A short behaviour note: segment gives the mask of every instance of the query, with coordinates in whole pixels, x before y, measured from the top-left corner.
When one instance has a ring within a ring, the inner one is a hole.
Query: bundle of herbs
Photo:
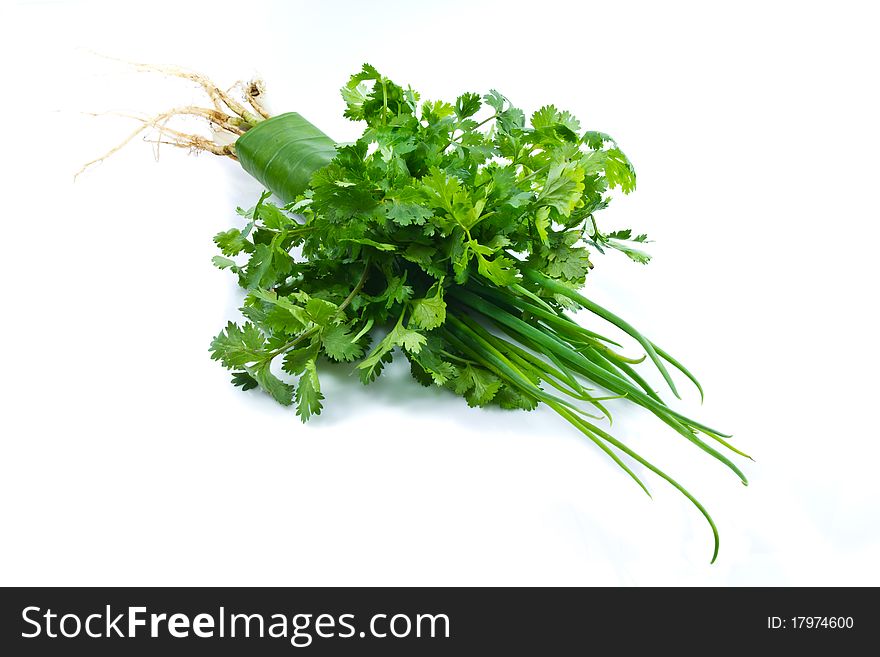
[[[199,75],[170,71],[201,84],[213,102],[213,109],[187,107],[175,113],[201,116],[234,137],[234,143],[219,144],[163,127],[161,134],[172,143],[232,157],[268,189],[251,210],[239,210],[241,224],[213,237],[220,252],[214,265],[233,274],[246,294],[240,323],[231,322],[210,344],[211,356],[232,371],[232,383],[246,390],[259,387],[282,405],[292,405],[303,422],[323,410],[320,373],[325,360],[349,363],[365,385],[374,381],[395,356],[407,359],[414,381],[462,396],[468,405],[529,411],[545,403],[606,454],[648,493],[648,489],[630,464],[637,463],[669,482],[694,504],[710,524],[714,538],[713,562],[718,554],[718,532],[709,514],[687,489],[608,432],[610,400],[642,406],[679,435],[731,469],[745,485],[747,479],[723,450],[746,456],[725,441],[729,436],[672,410],[639,371],[640,364],[655,367],[674,396],[679,395],[669,369],[677,370],[704,394],[697,379],[678,361],[623,319],[579,293],[592,266],[590,251],[617,250],[639,264],[650,260],[642,248],[648,237],[625,230],[603,233],[595,215],[608,206],[612,189],[627,194],[637,185],[633,166],[609,134],[583,130],[575,117],[548,104],[527,117],[498,92],[461,94],[453,103],[425,100],[366,65],[342,88],[346,118],[365,123],[363,135],[353,144],[337,144],[296,112],[271,117],[260,101],[262,84],[242,85],[243,99],[236,100]],[[621,354],[621,343],[575,323],[568,312],[586,310],[634,340],[645,353],[637,359]],[[175,114],[170,112],[143,123],[155,127]]]

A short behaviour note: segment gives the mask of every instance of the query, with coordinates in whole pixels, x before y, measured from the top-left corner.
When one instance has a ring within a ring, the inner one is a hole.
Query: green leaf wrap
[[[236,141],[235,150],[242,167],[286,204],[307,188],[313,173],[330,162],[337,152],[335,142],[296,112],[289,112],[263,121],[249,130]]]

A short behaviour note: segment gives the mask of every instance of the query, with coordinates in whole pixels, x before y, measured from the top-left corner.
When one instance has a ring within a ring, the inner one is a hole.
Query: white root
[[[212,108],[190,105],[177,108],[149,117],[129,113],[113,112],[108,113],[139,121],[140,125],[120,143],[102,155],[86,163],[74,174],[74,179],[92,166],[98,164],[117,152],[142,133],[153,131],[156,136],[150,140],[148,133],[143,139],[157,145],[166,144],[196,152],[207,152],[236,159],[234,144],[236,138],[261,121],[271,116],[260,100],[265,92],[263,80],[255,79],[248,82],[240,81],[225,91],[221,89],[206,76],[177,67],[152,65],[133,62],[124,62],[139,71],[159,73],[195,82],[206,94],[213,104]],[[174,119],[187,116],[204,119],[214,131],[214,139],[168,127],[168,123]],[[236,95],[241,96],[241,101],[236,99]]]

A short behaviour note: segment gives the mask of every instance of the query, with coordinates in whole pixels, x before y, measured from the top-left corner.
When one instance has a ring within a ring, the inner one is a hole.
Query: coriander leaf
[[[443,386],[450,382],[458,373],[456,367],[443,359],[442,353],[443,345],[442,341],[434,336],[430,336],[418,354],[408,353],[407,355],[412,364],[418,364],[418,369],[412,368],[416,376],[423,374],[423,378],[418,380],[424,385],[434,385]]]
[[[385,357],[396,347],[402,347],[411,353],[418,354],[426,340],[425,336],[415,330],[409,329],[399,322],[395,326],[360,364],[357,368],[371,371],[385,362],[390,362],[390,357],[387,361]]]
[[[605,142],[609,142],[616,146],[616,143],[614,139],[608,135],[602,132],[588,131],[582,136],[582,142],[590,148],[594,150],[599,150],[603,148]]]
[[[460,190],[461,184],[455,177],[446,175],[446,173],[435,166],[430,169],[429,174],[423,177],[421,182],[427,193],[428,198],[433,202],[434,206],[444,209],[448,212],[452,213],[453,209],[453,201],[456,193]]]
[[[365,118],[364,111],[364,105],[367,100],[369,91],[367,87],[363,82],[370,81],[377,81],[381,79],[379,72],[372,66],[366,63],[364,63],[360,72],[352,75],[348,82],[340,91],[347,106],[344,116],[353,120],[362,120]]]
[[[580,129],[579,121],[566,111],[560,111],[556,109],[554,105],[547,105],[532,114],[531,122],[534,129],[539,130],[554,127],[560,125],[574,132],[578,132]]]
[[[233,372],[232,379],[233,386],[241,387],[242,391],[246,391],[257,387],[258,383],[250,374],[245,371]]]
[[[234,272],[238,272],[239,269],[234,260],[220,256],[212,256],[212,262],[217,268],[222,269],[220,270],[229,268]]]
[[[339,309],[337,305],[322,299],[312,298],[306,303],[305,310],[310,319],[316,324],[320,326],[327,326],[329,322],[333,319]]]
[[[550,206],[543,206],[536,211],[534,221],[536,230],[541,241],[545,245],[549,245],[548,235],[547,231],[550,226],[549,214],[550,212]]]
[[[466,230],[470,230],[479,220],[486,203],[486,198],[481,198],[473,199],[467,191],[463,190],[454,192],[451,213],[456,222]]]
[[[606,236],[605,245],[615,249],[623,253],[633,261],[640,264],[645,264],[649,263],[651,259],[651,255],[639,249],[633,247],[611,236],[623,233],[629,233],[629,231],[619,231]],[[639,243],[647,241],[647,235],[641,235],[636,238],[628,241]]]
[[[267,392],[279,403],[285,406],[291,405],[293,397],[293,386],[280,380],[269,371],[269,365],[250,367],[249,371],[258,382],[261,388]]]
[[[274,230],[279,230],[291,227],[296,223],[279,208],[272,204],[264,202],[259,204],[255,210],[255,217],[261,221],[265,227]]]
[[[516,409],[528,411],[534,410],[538,406],[538,401],[535,397],[525,394],[519,390],[507,385],[503,385],[493,400],[501,407],[507,409]]]
[[[511,259],[504,256],[496,256],[494,259],[490,260],[478,254],[478,272],[500,287],[505,287],[509,285],[513,285],[517,281],[516,274],[517,272]]]
[[[292,375],[297,376],[302,374],[305,370],[307,362],[317,359],[320,344],[316,341],[304,347],[293,349],[284,354],[282,370]]]
[[[617,147],[606,151],[605,175],[609,188],[619,187],[623,193],[627,194],[633,191],[636,185],[636,176],[635,171],[632,165],[623,153]]]
[[[410,371],[412,376],[416,382],[425,387],[431,387],[435,385],[434,378],[425,370],[423,366],[414,359],[410,358]]]
[[[531,123],[534,129],[538,130],[552,126],[556,122],[555,119],[557,113],[556,108],[552,105],[547,105],[534,112],[531,117]]]
[[[386,205],[386,216],[399,226],[422,225],[433,216],[433,212],[429,209],[414,203],[394,201]]]
[[[422,118],[430,123],[437,123],[454,113],[455,109],[451,104],[443,101],[425,101],[422,106]]]
[[[282,381],[270,372],[270,361],[265,361],[251,367],[246,368],[249,375],[259,383],[260,387],[267,392],[277,401],[283,405],[291,405],[293,397],[293,386]]]
[[[230,321],[225,329],[213,339],[210,347],[212,359],[221,361],[226,368],[238,368],[262,360],[267,356],[264,350],[264,337],[257,327],[249,321],[241,327]]]
[[[321,402],[324,398],[320,388],[320,383],[318,378],[315,359],[311,359],[306,362],[303,374],[300,378],[296,390],[297,414],[305,424],[311,416],[320,414],[322,410],[322,406]]]
[[[254,305],[261,301],[265,304],[268,309],[262,316],[262,320],[274,330],[289,333],[297,333],[312,321],[304,309],[296,304],[288,297],[280,296],[274,291],[256,288],[251,290],[245,300],[246,307]]]
[[[389,309],[396,303],[403,303],[409,300],[413,294],[413,288],[405,284],[406,278],[406,274],[402,277],[394,276],[388,279],[388,284],[384,293],[375,299],[377,301],[385,301],[385,308]]]
[[[358,366],[359,372],[359,377],[362,383],[366,385],[372,382],[380,375],[384,368],[385,364],[392,362],[393,357],[390,351],[385,351],[379,355],[374,359],[365,360]]]
[[[466,364],[459,370],[458,376],[451,382],[455,392],[466,397],[469,406],[484,406],[489,403],[500,389],[502,384],[501,380],[486,369]]]
[[[525,114],[518,108],[511,107],[497,114],[497,125],[501,132],[506,133],[511,133],[517,130],[521,130],[525,124]]]
[[[463,119],[471,116],[477,113],[481,106],[480,95],[476,93],[467,92],[458,97],[455,104],[455,112],[459,119]]]
[[[248,219],[253,219],[254,208],[249,208],[251,209],[245,210],[240,207],[236,207],[235,211],[238,215]]]
[[[640,264],[648,264],[652,258],[650,254],[644,251],[624,245],[615,245],[614,248],[615,248],[623,253],[633,261]]]
[[[418,332],[404,327],[402,325],[395,327],[389,335],[395,345],[400,346],[412,353],[418,354],[426,340],[425,336]]]
[[[362,346],[356,341],[348,326],[344,325],[334,325],[326,328],[322,331],[321,338],[323,349],[327,356],[336,361],[350,362],[362,356],[364,351]]]
[[[239,229],[233,228],[225,232],[221,232],[214,236],[213,241],[220,249],[225,256],[233,256],[245,251],[249,252],[253,250],[253,245],[244,237]]]
[[[496,90],[492,89],[488,94],[484,95],[483,100],[494,109],[495,109],[497,113],[502,111],[505,102],[508,102],[507,99]]]
[[[581,199],[581,195],[584,190],[584,170],[575,162],[560,162],[550,168],[542,190],[538,196],[538,201],[543,204],[554,207],[561,215],[568,217]]]
[[[272,267],[273,263],[273,252],[270,246],[266,244],[258,244],[255,248],[245,268],[245,287],[249,288],[263,287],[267,287],[271,281],[275,278],[276,274]]]
[[[437,252],[437,248],[432,246],[415,243],[412,243],[407,249],[403,256],[408,261],[418,264],[422,270],[435,278],[443,278],[446,272],[445,267],[435,261],[434,257]]]
[[[553,278],[560,278],[573,281],[579,281],[584,278],[592,266],[588,251],[583,248],[575,248],[560,244],[549,252],[546,270],[547,275]]]
[[[415,300],[411,302],[412,314],[410,321],[416,328],[430,330],[440,326],[446,321],[446,304],[443,297],[443,288],[439,285],[435,285],[435,295]]]

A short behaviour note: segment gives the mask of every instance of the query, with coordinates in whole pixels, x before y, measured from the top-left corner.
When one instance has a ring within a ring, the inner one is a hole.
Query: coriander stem
[[[490,121],[496,118],[497,118],[498,114],[496,113],[480,122],[472,129],[476,130],[475,129],[480,127]]]
[[[439,150],[441,154],[446,148],[459,139],[467,132],[473,131],[482,126],[493,119],[497,118],[497,113],[480,122],[468,131],[462,131],[462,133],[456,137],[451,137],[447,143]]]
[[[520,183],[530,179],[549,168],[549,165],[545,165],[545,166],[538,169],[534,170],[528,175],[522,178],[518,181],[516,181]]]
[[[350,293],[338,308],[337,315],[343,311],[354,299],[363,287],[367,278],[370,264],[368,259],[360,278]]]
[[[441,350],[440,353],[448,358],[464,363],[474,365],[478,365],[480,364],[475,362],[475,361],[460,357],[445,350]]]
[[[319,327],[315,326],[301,334],[281,347],[272,352],[267,360],[271,360],[283,353],[287,351],[307,337],[310,337],[317,332]]]

